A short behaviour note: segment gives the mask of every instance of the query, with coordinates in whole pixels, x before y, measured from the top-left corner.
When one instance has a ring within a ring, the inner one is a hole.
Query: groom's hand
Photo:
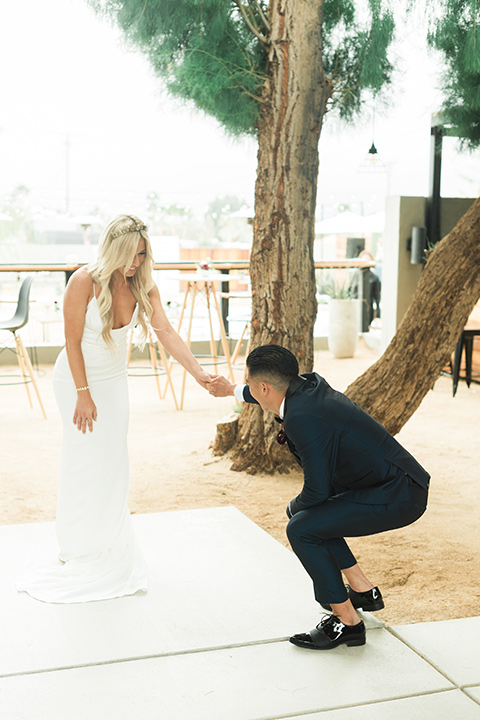
[[[206,388],[211,395],[215,397],[220,397],[233,396],[234,394],[235,385],[230,382],[229,380],[222,376],[214,376],[211,382],[207,383]]]

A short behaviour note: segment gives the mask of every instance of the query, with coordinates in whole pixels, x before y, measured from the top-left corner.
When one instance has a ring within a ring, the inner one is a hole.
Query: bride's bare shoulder
[[[68,282],[65,294],[66,297],[73,295],[77,297],[82,296],[88,298],[93,295],[93,282],[87,266],[83,266],[73,273]]]

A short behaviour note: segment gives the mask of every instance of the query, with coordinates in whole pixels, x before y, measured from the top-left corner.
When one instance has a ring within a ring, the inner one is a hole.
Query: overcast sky
[[[229,139],[215,121],[194,110],[179,106],[161,92],[161,87],[142,55],[127,51],[117,30],[94,14],[82,0],[17,0],[0,6],[0,197],[5,196],[19,183],[28,186],[37,204],[63,210],[66,204],[67,188],[71,211],[83,214],[100,205],[108,215],[126,210],[142,214],[147,193],[157,191],[163,204],[175,202],[201,212],[216,195],[234,194],[253,204],[256,161],[256,141]],[[324,206],[327,215],[336,203],[355,203],[363,198],[365,212],[376,209],[385,194],[425,195],[428,189],[430,117],[440,104],[436,73],[437,63],[418,50],[419,38],[413,33],[402,42],[398,64],[403,73],[395,86],[387,112],[376,107],[374,133],[372,129],[373,104],[368,103],[362,117],[352,127],[341,126],[332,118],[326,120],[320,143],[319,220]],[[479,194],[478,155],[458,155],[453,139],[446,142],[442,195],[475,195]],[[389,172],[378,176],[359,175],[357,171],[373,139]],[[66,179],[67,138],[69,142],[69,185]]]

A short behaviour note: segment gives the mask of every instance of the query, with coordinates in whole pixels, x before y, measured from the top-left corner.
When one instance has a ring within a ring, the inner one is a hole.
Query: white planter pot
[[[329,349],[336,358],[346,358],[353,357],[357,346],[360,326],[360,300],[356,299],[339,299],[329,298],[329,326],[328,343]]]

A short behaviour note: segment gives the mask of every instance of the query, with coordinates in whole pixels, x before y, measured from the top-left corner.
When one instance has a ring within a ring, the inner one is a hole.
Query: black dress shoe
[[[353,626],[345,625],[336,615],[329,615],[324,617],[316,627],[308,633],[296,634],[290,638],[290,642],[299,647],[318,650],[332,649],[342,644],[349,646],[360,646],[365,644],[366,640],[366,632],[363,620]]]
[[[364,592],[355,592],[347,583],[346,587],[349,598],[352,604],[355,609],[361,609],[364,611],[378,611],[384,608],[384,602],[380,591],[378,587],[375,587],[371,590]],[[326,603],[321,603],[321,606],[325,609],[331,611],[331,605]]]

